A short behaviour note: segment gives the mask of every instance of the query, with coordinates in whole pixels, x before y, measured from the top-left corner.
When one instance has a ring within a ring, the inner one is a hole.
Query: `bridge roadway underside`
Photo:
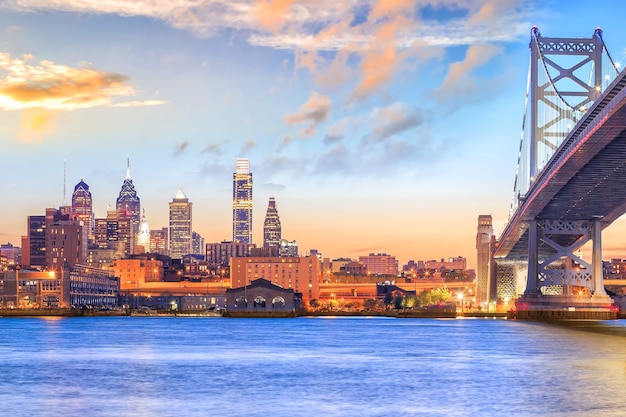
[[[585,119],[580,122],[555,155],[548,169],[542,172],[527,194],[526,200],[520,207],[507,226],[501,237],[495,254],[496,258],[523,259],[528,258],[528,221],[544,219],[570,221],[589,220],[597,216],[602,217],[602,229],[606,228],[614,221],[626,212],[626,87],[626,79],[623,73],[620,79],[621,83],[615,86],[613,92],[609,91],[595,109],[592,107]],[[555,242],[564,247],[568,247],[585,237],[581,235],[558,235],[550,236]],[[544,258],[553,254],[556,250],[541,241],[538,249],[539,257]]]

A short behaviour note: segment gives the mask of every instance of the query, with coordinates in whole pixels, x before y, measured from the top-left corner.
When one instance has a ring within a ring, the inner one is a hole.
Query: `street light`
[[[465,293],[461,292],[457,294],[457,299],[459,300],[461,312],[461,316],[463,313],[463,300],[464,294]]]

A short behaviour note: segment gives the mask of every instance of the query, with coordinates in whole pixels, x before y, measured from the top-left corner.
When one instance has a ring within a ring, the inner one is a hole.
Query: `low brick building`
[[[226,290],[226,310],[240,311],[294,311],[302,308],[302,294],[296,291],[292,288],[284,288],[274,284],[270,281],[263,278],[254,280],[248,285],[236,288],[230,288]]]

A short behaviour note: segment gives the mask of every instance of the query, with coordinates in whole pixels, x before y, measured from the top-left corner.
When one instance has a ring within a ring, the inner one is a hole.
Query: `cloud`
[[[189,141],[186,140],[180,143],[181,144],[176,145],[175,150],[173,156],[176,157],[182,154],[187,148],[189,144]]]
[[[321,95],[313,90],[307,102],[301,105],[297,113],[292,114],[285,116],[285,121],[290,124],[296,124],[306,122],[311,122],[314,124],[318,124],[327,120],[331,107],[331,101],[329,97]]]
[[[7,53],[0,53],[0,109],[7,110],[20,110],[33,108],[53,110],[69,110],[102,106],[131,106],[164,104],[162,100],[142,101],[134,101],[115,103],[114,99],[130,97],[135,95],[135,90],[128,84],[129,78],[124,75],[112,72],[106,72],[84,65],[78,68],[69,67],[45,60],[41,61],[37,64],[33,64],[34,59],[33,55],[25,55],[20,58],[15,58]]]
[[[412,108],[401,102],[397,102],[387,107],[375,108],[370,115],[370,119],[372,126],[372,132],[364,137],[364,142],[369,143],[376,142],[380,142],[399,134],[412,129],[424,123],[424,116],[422,111],[418,109]]]
[[[265,191],[275,193],[282,192],[286,190],[286,186],[283,184],[270,183],[260,184],[260,188]]]
[[[253,16],[257,18],[261,25],[265,28],[275,32],[279,30],[285,21],[286,16],[289,9],[294,2],[293,0],[259,0],[257,5],[252,12]]]
[[[203,149],[202,153],[206,153],[211,154],[218,156],[222,155],[221,145],[217,144],[209,144]]]
[[[501,51],[501,47],[493,45],[472,45],[467,48],[466,54],[464,60],[452,63],[445,78],[440,87],[434,90],[434,96],[439,101],[454,101],[475,95],[479,89],[477,81],[471,75],[472,71],[477,68],[486,65],[495,56]]]

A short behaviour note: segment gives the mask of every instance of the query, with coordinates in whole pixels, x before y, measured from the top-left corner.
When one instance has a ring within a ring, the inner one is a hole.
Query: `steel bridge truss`
[[[597,218],[587,221],[572,221],[544,219],[532,221],[529,227],[529,252],[528,275],[524,295],[571,295],[572,287],[578,287],[581,292],[598,297],[607,295],[605,291],[603,281],[601,239],[602,219]],[[593,244],[592,253],[592,259],[590,263],[575,254],[575,251],[591,240]],[[539,259],[538,250],[540,243],[548,244],[556,252],[545,259]],[[559,236],[581,236],[573,245],[565,246],[558,243]]]

